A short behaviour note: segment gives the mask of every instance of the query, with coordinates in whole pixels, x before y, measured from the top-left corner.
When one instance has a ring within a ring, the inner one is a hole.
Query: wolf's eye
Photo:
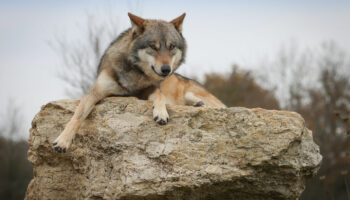
[[[157,51],[157,47],[154,45],[149,45],[149,47],[156,51]]]
[[[169,50],[173,50],[175,47],[172,43],[171,45],[170,43]]]

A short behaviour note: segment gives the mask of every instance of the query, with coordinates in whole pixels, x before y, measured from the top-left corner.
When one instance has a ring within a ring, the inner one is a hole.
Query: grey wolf
[[[184,62],[186,53],[186,42],[182,34],[182,26],[185,15],[185,13],[169,22],[158,20],[147,20],[129,13],[128,13],[132,26],[127,30],[120,34],[109,46],[101,59],[98,69],[98,75],[96,81],[88,93],[83,96],[72,118],[68,123],[63,131],[53,143],[54,149],[59,152],[66,152],[85,118],[89,115],[95,104],[105,97],[112,96],[134,96],[143,99],[149,99],[153,100],[153,119],[159,124],[164,125],[169,121],[169,116],[166,107],[166,103],[180,104],[184,104],[190,101],[198,105],[206,103],[210,104],[206,97],[211,95],[200,95],[201,92],[194,92],[197,86],[192,82],[184,79],[177,75],[172,76],[178,67]],[[185,92],[180,89],[179,85],[186,86],[189,91]],[[177,94],[171,93],[172,88],[176,88]],[[168,81],[161,83],[169,77]]]

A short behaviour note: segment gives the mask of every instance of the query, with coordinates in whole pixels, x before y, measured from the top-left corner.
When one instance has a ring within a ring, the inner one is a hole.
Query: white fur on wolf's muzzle
[[[156,66],[155,63],[155,57],[147,53],[146,49],[142,49],[138,51],[138,55],[141,61],[143,68],[144,71],[151,71],[159,76],[164,77],[162,72],[161,69],[162,66]],[[173,66],[178,65],[178,64],[181,58],[181,51],[177,49],[175,55],[172,56],[172,60],[170,64],[170,70],[171,70],[167,76],[171,75],[175,70]]]
[[[151,73],[155,73],[159,76],[162,76],[161,67],[162,66],[155,66],[155,60],[154,56],[151,55],[146,52],[146,49],[140,49],[142,50],[138,50],[138,54],[139,58],[141,61],[143,70],[147,73],[147,74],[151,72]],[[172,71],[172,66],[170,66],[171,70],[171,72],[168,74],[172,73],[173,69]]]

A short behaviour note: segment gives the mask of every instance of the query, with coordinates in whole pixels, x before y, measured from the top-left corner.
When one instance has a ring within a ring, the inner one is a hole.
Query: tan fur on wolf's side
[[[204,89],[201,85],[194,81],[185,77],[181,76],[177,74],[173,74],[164,80],[161,84],[160,89],[166,98],[166,104],[179,105],[205,106],[211,107],[226,108],[226,106],[218,99],[213,95]],[[150,101],[154,98],[155,92],[149,96]]]

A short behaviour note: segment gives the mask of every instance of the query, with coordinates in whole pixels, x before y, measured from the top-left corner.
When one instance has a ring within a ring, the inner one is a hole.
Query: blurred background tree
[[[263,81],[269,81],[270,88],[274,88],[278,97],[282,109],[294,111],[300,113],[304,118],[306,122],[306,126],[313,131],[314,138],[315,142],[319,145],[323,159],[322,164],[317,176],[309,181],[301,199],[350,199],[348,180],[348,175],[350,152],[350,141],[347,132],[350,127],[346,124],[350,111],[350,64],[345,52],[336,44],[332,41],[324,43],[318,48],[313,51],[309,49],[301,51],[293,44],[283,47],[274,61],[270,63],[269,67],[263,67],[263,71],[270,71],[265,77]]]
[[[289,108],[303,115],[309,128],[313,130],[315,142],[320,145],[321,153],[323,156],[323,161],[317,177],[313,178],[309,183],[306,190],[303,195],[303,199],[350,199],[348,180],[348,172],[350,164],[350,141],[348,135],[346,134],[347,130],[342,121],[338,119],[336,113],[339,112],[347,116],[350,112],[350,64],[347,59],[345,54],[334,42],[329,42],[322,45],[321,50],[316,58],[315,63],[319,67],[319,71],[310,71],[317,74],[317,82],[310,87],[306,88],[295,88],[291,94]],[[306,99],[306,103],[291,103],[300,101],[301,98]],[[303,95],[300,91],[306,91]]]
[[[56,35],[54,40],[49,41],[49,45],[61,60],[57,73],[57,77],[61,79],[66,85],[66,95],[72,98],[80,99],[83,95],[87,93],[97,77],[97,67],[102,56],[105,50],[112,41],[117,37],[119,32],[118,19],[117,17],[105,14],[104,21],[100,21],[93,15],[87,13],[86,24],[79,24],[81,30],[81,37],[73,41],[69,40],[63,35]]]
[[[279,104],[277,100],[274,95],[274,91],[262,88],[256,81],[251,71],[239,69],[238,65],[234,65],[231,72],[227,75],[225,75],[214,73],[205,75],[203,86],[221,100],[225,104],[230,107],[235,106],[247,107],[251,108],[256,107],[262,107],[268,109],[279,109]]]
[[[19,199],[23,199],[29,182],[33,176],[32,167],[27,159],[28,143],[19,136],[22,131],[21,118],[19,107],[14,104],[11,100],[7,107],[7,111],[1,116],[0,133],[0,199],[9,200]]]

